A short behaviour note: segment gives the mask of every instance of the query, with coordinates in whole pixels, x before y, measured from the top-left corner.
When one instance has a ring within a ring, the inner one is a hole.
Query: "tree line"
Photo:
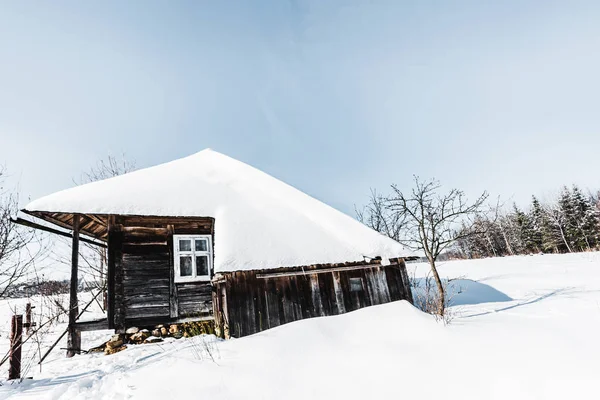
[[[459,258],[477,258],[542,253],[565,253],[598,250],[600,246],[600,191],[585,194],[576,184],[569,188],[564,186],[557,197],[546,202],[541,202],[535,195],[526,209],[521,209],[515,202],[508,210],[493,216],[482,214],[477,217],[472,226],[463,226],[462,230],[475,230],[477,234],[458,239],[452,254]]]

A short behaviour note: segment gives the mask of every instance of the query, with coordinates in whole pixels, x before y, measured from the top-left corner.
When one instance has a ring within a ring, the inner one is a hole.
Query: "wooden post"
[[[174,229],[174,225],[170,224],[167,226],[168,234],[167,239],[168,249],[169,247],[170,277],[169,281],[170,283],[169,299],[170,317],[175,318],[179,317],[179,306],[177,285],[175,284],[174,271],[174,256],[173,258],[174,248],[175,244],[173,239]]]
[[[22,315],[13,315],[11,323],[10,341],[11,343],[9,358],[9,380],[14,379],[19,379],[21,375],[21,356],[22,334],[23,325],[22,322],[23,319]]]
[[[79,247],[79,238],[80,218],[79,214],[74,214],[73,219],[73,231],[72,254],[72,262],[70,288],[69,317],[67,353],[67,357],[72,357],[80,352],[81,348],[81,333],[76,328],[75,323],[79,312],[78,307],[78,299],[77,295],[78,285],[78,269]]]
[[[35,322],[32,323],[32,309],[36,307],[31,307],[31,303],[27,303],[26,306],[25,322],[23,326],[26,328],[26,333],[28,336],[32,327],[36,326]]]
[[[109,329],[114,329],[115,325],[114,309],[115,305],[115,227],[115,217],[111,214],[107,219],[107,242],[108,246],[107,255],[107,288],[106,305],[108,325]]]

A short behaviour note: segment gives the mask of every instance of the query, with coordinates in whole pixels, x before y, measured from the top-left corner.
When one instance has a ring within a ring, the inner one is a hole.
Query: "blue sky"
[[[440,179],[445,185],[461,188],[473,196],[484,190],[525,204],[531,194],[547,195],[563,184],[577,183],[585,187],[600,187],[600,111],[600,2],[335,1],[41,2],[0,0],[0,159],[19,182],[24,197],[36,197],[72,186],[73,179],[109,153],[124,153],[142,167],[165,162],[210,147],[255,166],[348,213],[365,201],[371,187],[385,190],[391,183],[410,188],[412,174]]]

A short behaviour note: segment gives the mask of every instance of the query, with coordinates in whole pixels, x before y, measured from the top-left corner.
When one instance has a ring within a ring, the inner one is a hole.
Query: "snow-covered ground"
[[[83,398],[106,399],[212,398],[230,399],[385,398],[486,399],[598,399],[597,385],[600,374],[600,253],[528,256],[443,263],[441,273],[449,278],[461,277],[473,280],[460,282],[463,288],[452,307],[455,318],[447,327],[403,301],[364,309],[340,316],[299,321],[241,339],[220,342],[213,337],[171,340],[156,344],[134,346],[112,356],[94,354],[65,359],[63,350],[55,352],[40,370],[33,368],[28,371],[35,379],[6,384],[0,388],[0,399],[66,399]],[[110,332],[83,333],[84,346],[99,344]],[[427,273],[426,265],[414,264],[408,266],[419,278]],[[56,335],[64,328],[64,324],[55,328]],[[6,345],[2,332],[2,352]]]

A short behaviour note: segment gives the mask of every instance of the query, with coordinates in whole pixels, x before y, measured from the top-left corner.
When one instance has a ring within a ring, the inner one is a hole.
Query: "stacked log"
[[[141,329],[137,327],[130,327],[123,333],[115,334],[106,342],[99,346],[92,348],[87,352],[103,352],[107,355],[115,354],[127,348],[128,345],[157,343],[161,342],[166,338],[173,338],[178,339],[192,337],[198,335],[215,333],[213,321],[197,321],[166,325],[157,325],[151,329]]]

